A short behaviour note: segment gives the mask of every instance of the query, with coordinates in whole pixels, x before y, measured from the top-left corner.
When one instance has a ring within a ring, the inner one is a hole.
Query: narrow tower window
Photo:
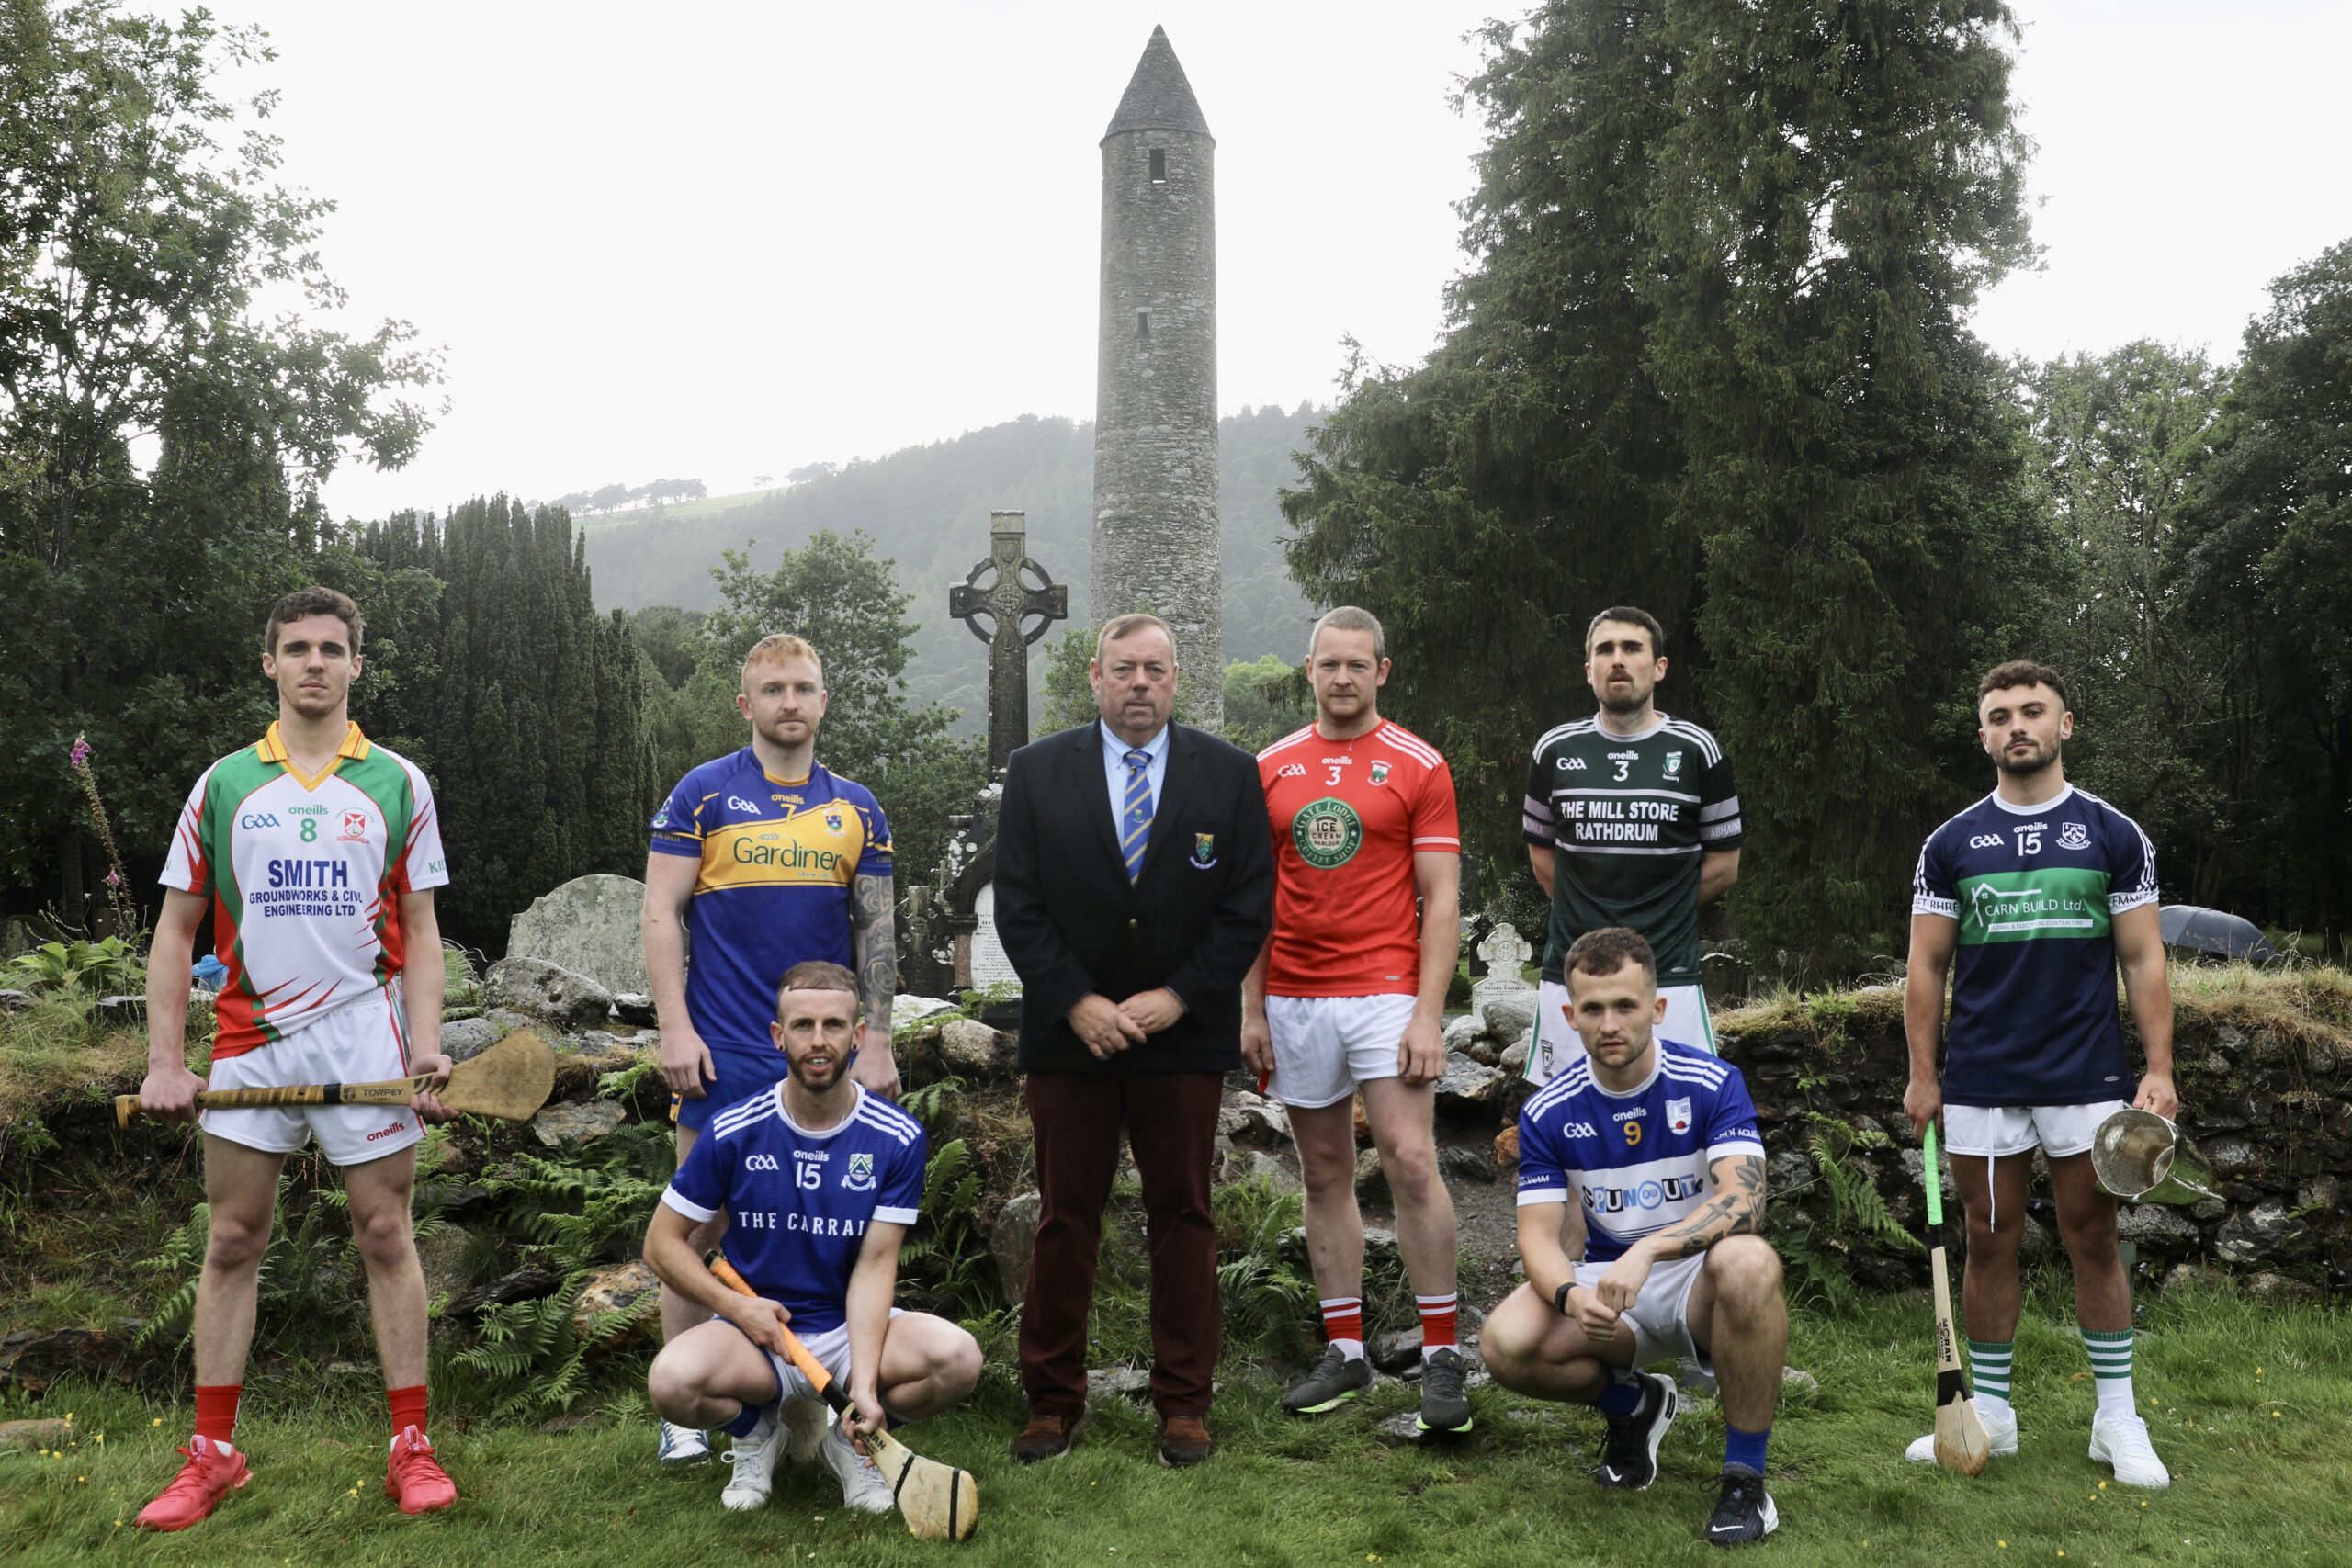
[[[1164,148],[1152,148],[1148,153],[1149,177],[1154,184],[1164,184],[1167,178],[1166,152]]]
[[[1136,316],[1137,338],[1140,340],[1148,339],[1150,311],[1147,310],[1137,310]]]

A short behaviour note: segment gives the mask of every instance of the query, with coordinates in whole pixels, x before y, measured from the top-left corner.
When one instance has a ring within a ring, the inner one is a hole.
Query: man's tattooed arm
[[[1759,1233],[1765,1202],[1766,1162],[1759,1155],[1740,1155],[1713,1161],[1709,1169],[1714,1191],[1711,1200],[1679,1224],[1662,1234],[1660,1257],[1688,1258],[1700,1255],[1723,1237],[1734,1235]]]
[[[896,964],[893,877],[860,875],[853,879],[851,916],[854,954],[862,1006],[870,1036],[878,1039],[887,1053],[891,1029],[891,1010],[896,989]]]

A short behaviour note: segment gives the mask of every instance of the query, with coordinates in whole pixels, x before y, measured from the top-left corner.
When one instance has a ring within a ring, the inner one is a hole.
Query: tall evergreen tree
[[[2255,761],[2239,748],[2213,744],[2231,701],[2222,667],[2212,656],[2212,627],[2199,624],[2183,557],[2191,496],[2206,466],[2230,373],[2198,352],[2180,353],[2143,340],[2099,356],[2079,355],[2041,367],[2030,378],[2030,416],[2043,505],[2072,567],[2048,646],[2052,662],[2066,675],[2078,726],[2067,760],[2068,775],[2132,815],[2157,843],[2165,882],[2189,902],[2211,903],[2243,847],[2228,809],[2232,777]]]
[[[1461,795],[1466,844],[1503,868],[1524,865],[1518,826],[1528,745],[1543,728],[1592,707],[1581,677],[1581,634],[1591,613],[1612,603],[1643,603],[1677,629],[1689,627],[1699,578],[1696,539],[1674,514],[1672,484],[1682,465],[1678,421],[1644,362],[1656,309],[1637,287],[1647,266],[1644,216],[1657,199],[1650,149],[1672,125],[1672,64],[1658,6],[1551,5],[1527,27],[1490,26],[1486,69],[1464,88],[1488,127],[1476,188],[1461,207],[1472,269],[1447,290],[1448,333],[1424,365],[1409,369],[1348,364],[1344,394],[1301,456],[1305,483],[1284,495],[1291,570],[1320,604],[1358,603],[1382,616],[1396,665],[1382,705],[1447,751]],[[1703,657],[1679,644],[1672,705],[1703,710]]]
[[[566,513],[496,497],[460,505],[439,524],[406,513],[366,530],[360,551],[376,569],[438,573],[440,593],[406,608],[398,634],[420,656],[387,671],[398,687],[384,721],[410,728],[416,759],[435,783],[454,881],[441,901],[445,925],[462,940],[496,950],[513,915],[560,882],[595,871],[637,875],[642,869],[644,825],[658,796],[652,735],[642,710],[644,669],[625,622],[596,616],[584,557]]]
[[[1524,744],[1544,723],[1591,710],[1579,673],[1584,622],[1610,603],[1642,603],[1666,622],[1675,669],[1663,705],[1715,728],[1737,764],[1750,832],[1735,908],[1784,968],[1848,964],[1893,942],[1918,834],[1955,798],[1938,768],[1964,759],[1967,672],[1995,652],[2029,651],[2051,553],[2021,487],[2021,431],[2005,404],[2009,378],[1961,325],[1978,289],[2029,253],[2018,200],[2024,144],[2009,120],[1999,0],[1910,5],[1724,0],[1554,0],[1521,26],[1489,29],[1487,69],[1468,85],[1490,129],[1464,235],[1476,265],[1452,292],[1449,336],[1421,367],[1361,375],[1317,437],[1304,490],[1288,498],[1295,570],[1324,600],[1354,599],[1384,615],[1399,648],[1398,715],[1430,727],[1456,761],[1469,840],[1512,866]]]
[[[1666,7],[1674,124],[1652,150],[1657,184],[1644,221],[1657,246],[1640,290],[1658,311],[1647,361],[1682,419],[1686,453],[1675,515],[1703,543],[1706,595],[1698,627],[1714,665],[1714,726],[1738,766],[1749,831],[1738,904],[1743,929],[1792,966],[1844,966],[1894,947],[1920,831],[1957,799],[1939,771],[1972,671],[1995,657],[2029,654],[2048,540],[2026,505],[2018,426],[2004,412],[2006,377],[1962,322],[1981,289],[2030,254],[2021,201],[2025,144],[2008,108],[2010,17],[2001,0],[1854,4],[1848,0],[1679,0]]]
[[[2216,434],[2216,451],[2189,512],[2188,581],[2206,653],[2224,669],[2229,716],[2211,739],[2214,746],[2242,748],[2249,765],[2231,780],[2229,812],[2241,844],[2220,885],[2233,907],[2264,918],[2327,931],[2340,954],[2352,930],[2352,240],[2274,280],[2271,308],[2245,330],[2245,350]]]

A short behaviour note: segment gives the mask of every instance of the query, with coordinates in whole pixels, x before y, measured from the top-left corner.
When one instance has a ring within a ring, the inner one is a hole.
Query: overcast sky
[[[500,490],[538,499],[610,482],[698,477],[720,493],[808,462],[876,456],[1028,413],[1092,417],[1100,138],[1155,22],[1165,24],[1216,137],[1221,408],[1330,400],[1346,333],[1377,361],[1413,362],[1434,340],[1480,128],[1447,102],[1480,54],[1463,36],[1487,16],[1524,9],[1491,1],[1009,4],[529,4],[415,0],[396,9],[275,0],[210,0],[216,16],[264,25],[281,58],[230,85],[278,89],[285,181],[338,201],[322,248],[358,319],[404,316],[446,354],[447,410],[410,468],[386,476],[350,467],[328,489],[337,515],[369,517]],[[2232,356],[2269,278],[2352,233],[2338,73],[2352,52],[2352,6],[2280,0],[2021,0],[2026,32],[2015,92],[2040,150],[2030,174],[2044,269],[2010,278],[1982,305],[1975,327],[1998,350],[2043,357],[2150,336]]]

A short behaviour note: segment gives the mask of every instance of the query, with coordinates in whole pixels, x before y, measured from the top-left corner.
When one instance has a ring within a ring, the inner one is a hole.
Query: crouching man
[[[1768,1437],[1782,1374],[1788,1334],[1779,1258],[1757,1233],[1765,1203],[1765,1158],[1752,1103],[1738,1069],[1703,1050],[1654,1036],[1666,1012],[1649,945],[1633,931],[1607,927],[1580,936],[1566,954],[1567,1020],[1586,1047],[1521,1109],[1518,1239],[1527,1281],[1498,1306],[1483,1326],[1481,1355],[1498,1383],[1530,1396],[1598,1405],[1608,1424],[1599,1483],[1609,1488],[1645,1489],[1657,1476],[1658,1447],[1679,1407],[1675,1380],[1638,1368],[1690,1356],[1718,1379],[1728,1431],[1719,1500],[1707,1527],[1708,1540],[1727,1546],[1762,1540],[1779,1522],[1763,1481]],[[1563,1241],[1574,1196],[1589,1238],[1582,1262],[1572,1260]]]
[[[825,1416],[815,1391],[786,1355],[785,1324],[843,1388],[855,1413],[814,1441],[850,1507],[879,1515],[894,1507],[893,1493],[861,1445],[886,1419],[912,1420],[956,1404],[975,1386],[982,1362],[977,1342],[960,1327],[933,1315],[892,1307],[900,1243],[917,1219],[926,1159],[925,1132],[913,1118],[849,1078],[848,1067],[864,1037],[855,977],[836,963],[805,962],[783,976],[772,1034],[789,1068],[782,1082],[718,1111],[665,1191],[645,1239],[644,1258],[665,1285],[716,1314],[667,1344],[650,1369],[650,1395],[662,1418],[692,1428],[724,1427],[733,1437],[732,1476],[720,1499],[739,1511],[764,1505],[791,1427],[820,1433]],[[688,1239],[691,1229],[725,1213],[724,1254],[757,1295],[737,1294],[707,1270]]]

